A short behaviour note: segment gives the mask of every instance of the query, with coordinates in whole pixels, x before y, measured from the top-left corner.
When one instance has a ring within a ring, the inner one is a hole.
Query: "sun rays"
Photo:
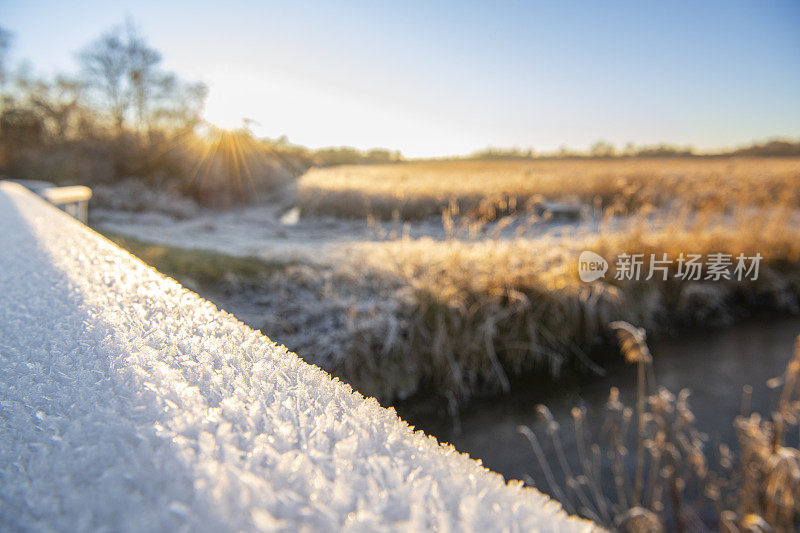
[[[237,129],[227,129],[209,124],[204,135],[194,140],[193,149],[196,153],[196,159],[189,175],[187,186],[202,189],[212,185],[215,189],[221,187],[239,200],[246,200],[252,195],[257,194],[256,174],[271,167],[267,148],[263,142],[256,140],[244,126]]]

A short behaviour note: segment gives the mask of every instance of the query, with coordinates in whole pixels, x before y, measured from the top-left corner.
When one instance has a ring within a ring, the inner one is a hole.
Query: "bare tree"
[[[162,58],[159,52],[149,47],[129,20],[127,26],[127,53],[128,79],[136,114],[138,134],[146,133],[149,128],[149,120],[148,113],[152,94],[162,82],[166,75],[158,71],[157,67]]]
[[[188,83],[180,81],[174,74],[170,73],[160,77],[152,98],[153,104],[151,111],[151,122],[154,126],[158,126],[165,130],[180,132],[192,131],[202,119],[204,104],[208,89],[204,83]]]
[[[121,30],[116,28],[90,44],[79,56],[88,77],[90,86],[98,90],[106,102],[113,124],[118,134],[124,130],[126,113],[131,103],[126,77],[129,71],[129,59],[128,48]]]
[[[73,123],[81,105],[81,101],[85,85],[81,82],[59,74],[52,82],[22,78],[18,79],[18,86],[20,91],[25,97],[31,109],[41,116],[46,127],[53,139],[57,141],[62,141],[66,139],[70,127]]]
[[[206,90],[204,85],[182,83],[174,74],[162,71],[159,67],[163,56],[149,45],[130,20],[124,27],[117,27],[89,45],[80,56],[91,87],[102,96],[118,134],[125,130],[126,122],[134,122],[139,138],[147,138],[152,128],[157,124],[180,122],[180,130],[191,122],[192,128],[201,113]]]
[[[7,30],[1,27],[0,28],[0,87],[4,86],[6,79],[6,56],[11,43],[11,33]]]

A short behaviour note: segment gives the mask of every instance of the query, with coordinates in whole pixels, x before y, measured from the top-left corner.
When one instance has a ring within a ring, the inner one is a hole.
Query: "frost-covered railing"
[[[357,530],[361,531],[439,529],[443,531],[586,531],[592,524],[565,516],[560,505],[533,489],[509,483],[472,460],[408,427],[395,413],[362,396],[146,265],[18,185],[0,182],[0,530],[100,530],[173,531],[308,530]]]
[[[29,180],[25,179],[19,180],[10,180],[11,181],[19,184],[39,195],[85,224],[88,222],[88,212],[89,202],[92,196],[92,191],[89,187],[83,186],[56,186],[52,183],[38,180]],[[4,180],[4,176],[0,176],[0,180]]]
[[[85,186],[65,186],[63,187],[56,187],[46,188],[40,191],[39,195],[74,217],[84,223],[88,223],[88,205],[93,193],[90,188]]]

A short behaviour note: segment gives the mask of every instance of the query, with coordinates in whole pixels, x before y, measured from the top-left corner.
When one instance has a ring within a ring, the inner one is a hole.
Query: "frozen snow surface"
[[[392,412],[365,398],[154,270],[15,184],[0,183],[0,530],[73,531],[339,531],[428,530],[453,531],[589,531],[593,524],[566,516],[557,502],[487,470],[477,462],[412,429]]]

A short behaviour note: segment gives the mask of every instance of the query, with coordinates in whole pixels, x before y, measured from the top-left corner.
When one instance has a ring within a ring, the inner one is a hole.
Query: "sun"
[[[256,181],[267,175],[271,168],[267,146],[254,137],[247,127],[247,119],[239,121],[238,128],[224,128],[207,121],[195,146],[194,159],[187,184],[191,188],[195,188],[199,190],[219,188],[226,189],[231,196],[244,200],[256,193]]]
[[[209,96],[205,109],[204,116],[207,122],[216,127],[223,130],[237,130],[243,128],[246,124],[248,119],[243,112],[242,101],[238,98],[224,97],[221,91],[216,93],[212,91]]]
[[[225,115],[215,116],[208,113],[206,115],[206,120],[210,125],[219,130],[234,131],[241,129],[246,126],[248,120],[247,118],[235,115]]]

